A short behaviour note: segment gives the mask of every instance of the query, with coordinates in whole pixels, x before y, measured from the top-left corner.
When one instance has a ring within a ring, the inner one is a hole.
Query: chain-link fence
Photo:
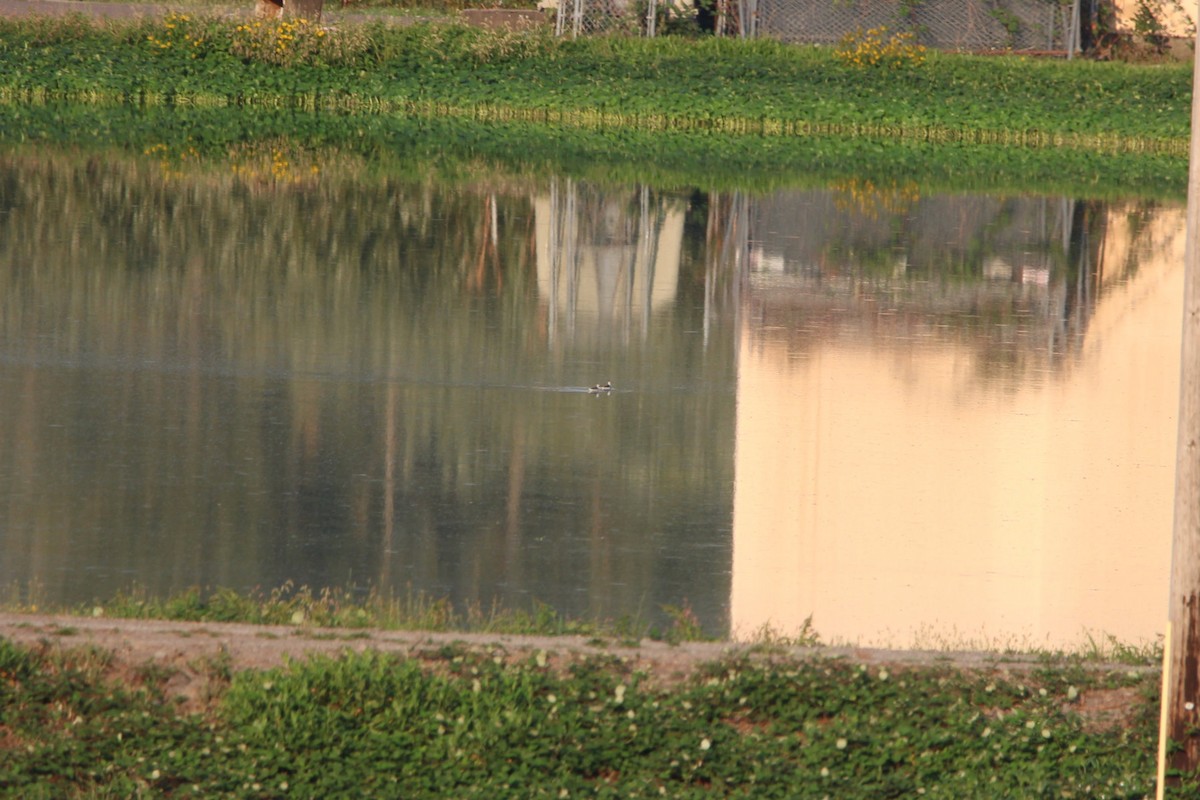
[[[757,0],[557,0],[556,33],[561,36],[572,36],[614,33],[653,36],[686,30],[693,32],[708,31],[721,35],[752,35]],[[742,26],[742,19],[750,20],[750,24]]]
[[[943,49],[967,50],[1078,51],[1079,1],[1074,0],[558,0],[556,33],[571,36],[617,32],[652,36],[688,26],[725,35],[769,37],[792,43],[832,44],[853,31],[884,27],[892,31],[912,31],[921,44]]]
[[[910,2],[891,0],[824,0],[759,0],[758,26],[760,34],[790,42],[827,44],[836,42],[848,32],[885,26],[892,31],[912,31],[919,43],[942,49],[967,50],[1005,49],[1022,50],[1066,50],[1075,43],[1069,31],[1078,30],[1077,4],[1043,0],[922,0]]]

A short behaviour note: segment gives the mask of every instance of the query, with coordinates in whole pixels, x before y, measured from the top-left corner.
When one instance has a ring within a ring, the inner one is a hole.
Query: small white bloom
[[[547,663],[547,656],[546,651],[542,650],[538,650],[536,656],[536,663],[539,668],[544,668]]]
[[[614,693],[615,701],[618,704],[622,703],[623,701],[626,690],[626,686],[623,684],[619,684],[615,689]]]
[[[1046,739],[1051,738],[1052,733],[1049,728],[1043,728],[1041,731],[1041,736]]]
[[[700,749],[703,751],[706,751],[710,749],[712,744],[710,739],[706,738],[702,738],[700,745]]]
[[[878,674],[879,680],[887,680],[889,676],[889,672],[885,669],[881,669]]]
[[[558,701],[556,695],[552,693],[547,696],[547,699],[550,704],[554,704]]]
[[[839,738],[836,742],[836,746],[838,750],[843,750],[847,747],[848,743],[847,739],[843,738]]]
[[[1192,702],[1186,702],[1184,706],[1186,710],[1191,711],[1195,709],[1195,704]]]
[[[1067,698],[1072,701],[1078,698],[1079,693],[1078,689],[1074,686],[1069,686],[1067,693]]]
[[[473,679],[472,686],[472,691],[477,694],[481,692],[481,681],[477,678]]]
[[[822,777],[828,777],[830,773],[827,767],[822,767],[820,773]]]

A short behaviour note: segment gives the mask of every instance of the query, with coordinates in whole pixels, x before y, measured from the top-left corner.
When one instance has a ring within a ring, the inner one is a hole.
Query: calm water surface
[[[1070,644],[1088,630],[1150,639],[1163,619],[1168,569],[1183,239],[1182,209],[1139,202],[928,194],[913,186],[882,191],[858,185],[753,196],[591,185],[564,179],[454,183],[254,181],[232,177],[184,178],[152,163],[130,165],[50,157],[0,157],[0,582],[57,602],[85,603],[137,584],[158,595],[196,585],[247,589],[293,584],[425,593],[463,603],[525,607],[539,600],[568,615],[662,619],[662,606],[688,604],[714,634],[797,629],[808,617],[825,638],[897,644],[983,637]],[[609,379],[611,394],[586,389]]]

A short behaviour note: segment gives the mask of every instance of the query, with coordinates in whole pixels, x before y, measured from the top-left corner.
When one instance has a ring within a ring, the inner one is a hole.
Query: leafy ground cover
[[[544,32],[500,33],[453,25],[347,25],[329,29],[305,22],[249,22],[175,14],[162,19],[94,25],[81,18],[0,20],[0,98],[16,101],[29,98],[218,105],[272,105],[388,112],[456,114],[490,119],[656,131],[697,130],[775,136],[823,134],[840,138],[865,135],[923,141],[1032,146],[1069,146],[1101,152],[1144,151],[1184,154],[1191,97],[1189,66],[1047,61],[931,53],[919,62],[895,67],[857,65],[838,58],[833,49],[788,46],[767,40],[587,38],[561,41]]]
[[[220,657],[186,667],[209,674],[206,693],[186,699],[171,692],[178,666],[123,664],[111,651],[87,647],[21,646],[0,638],[0,793],[15,797],[315,797],[702,797],[873,798],[931,796],[984,798],[1041,797],[1133,798],[1153,793],[1157,678],[1151,670],[1090,669],[1078,662],[1046,662],[1031,668],[867,665],[826,657],[793,658],[765,648],[702,664],[684,677],[669,680],[634,668],[620,652],[565,659],[540,649],[514,661],[499,649],[448,645],[413,659],[370,651],[296,660],[274,669],[238,670]],[[1197,785],[1189,777],[1168,796],[1193,796]]]

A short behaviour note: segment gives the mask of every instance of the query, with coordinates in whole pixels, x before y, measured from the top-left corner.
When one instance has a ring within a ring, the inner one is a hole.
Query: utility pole
[[[1165,731],[1177,748],[1169,757],[1170,767],[1193,774],[1200,765],[1200,671],[1200,263],[1200,115],[1200,71],[1194,68],[1187,212],[1180,392],[1169,614],[1164,677],[1166,722]]]

